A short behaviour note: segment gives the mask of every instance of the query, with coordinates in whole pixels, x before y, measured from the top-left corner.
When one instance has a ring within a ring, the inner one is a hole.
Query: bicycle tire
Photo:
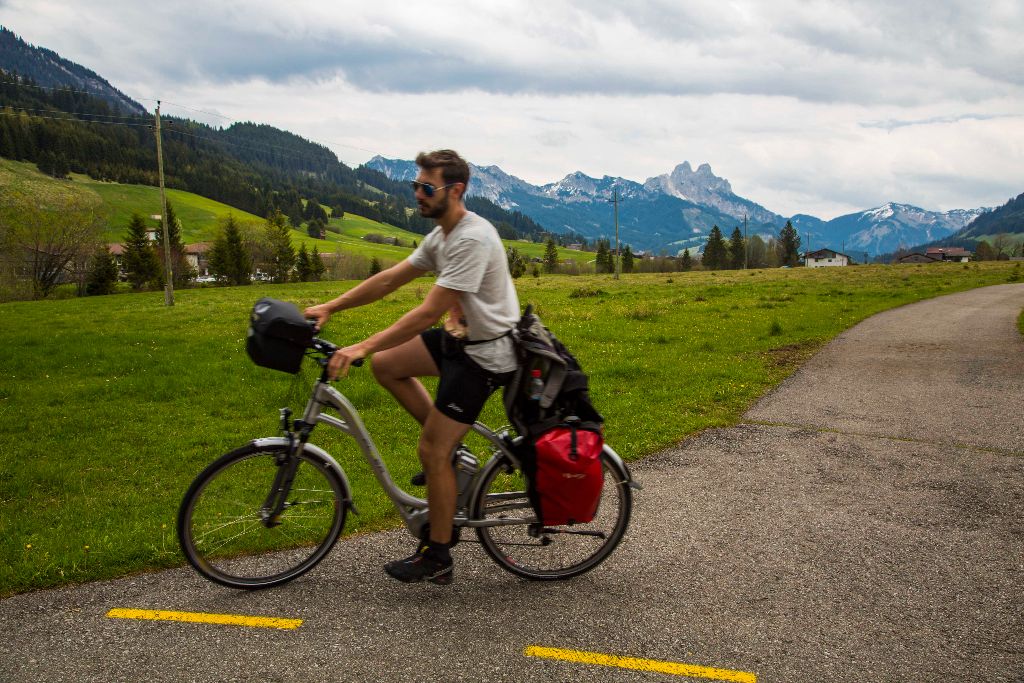
[[[525,475],[507,458],[500,455],[481,473],[480,490],[473,505],[472,518],[511,521],[521,519],[522,523],[476,527],[477,535],[486,553],[502,568],[520,577],[537,581],[565,580],[592,570],[609,557],[624,536],[630,520],[632,508],[632,494],[629,482],[624,480],[606,453],[601,453],[601,460],[604,476],[604,485],[597,514],[590,523],[550,527],[543,527],[535,522],[536,516],[527,496]]]
[[[273,525],[265,524],[259,512],[272,486],[279,463],[288,451],[283,445],[251,443],[223,455],[200,473],[186,492],[179,509],[177,528],[180,545],[190,565],[209,580],[228,587],[251,590],[276,586],[294,579],[309,571],[325,557],[340,536],[347,512],[344,486],[334,470],[319,456],[306,450],[299,454],[300,461],[286,506]]]

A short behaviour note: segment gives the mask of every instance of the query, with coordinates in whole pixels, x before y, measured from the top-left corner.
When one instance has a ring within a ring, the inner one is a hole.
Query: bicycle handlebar
[[[323,364],[332,357],[334,353],[338,350],[338,346],[326,340],[319,338],[313,338],[311,344],[311,348],[325,357],[321,360]],[[350,364],[354,367],[361,367],[364,363],[364,359],[357,359]]]

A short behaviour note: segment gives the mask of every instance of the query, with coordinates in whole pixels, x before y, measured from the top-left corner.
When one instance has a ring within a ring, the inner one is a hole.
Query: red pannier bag
[[[540,521],[545,525],[559,525],[591,522],[597,512],[603,485],[603,470],[600,458],[604,443],[600,432],[579,428],[574,425],[562,425],[546,431],[535,441],[536,463],[535,488],[538,497]]]

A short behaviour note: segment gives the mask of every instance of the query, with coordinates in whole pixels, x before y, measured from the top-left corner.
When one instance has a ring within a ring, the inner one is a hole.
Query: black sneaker
[[[440,585],[448,585],[452,583],[454,576],[452,558],[439,559],[429,553],[427,544],[422,544],[415,554],[407,558],[391,562],[385,565],[385,570],[388,575],[402,582],[411,583],[426,581]]]

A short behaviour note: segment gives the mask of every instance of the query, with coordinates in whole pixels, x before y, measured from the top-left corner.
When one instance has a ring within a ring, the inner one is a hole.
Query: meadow
[[[303,306],[331,298],[355,283],[323,282],[178,291],[175,307],[164,307],[162,292],[0,305],[0,532],[0,595],[182,564],[174,531],[176,509],[189,482],[214,457],[253,438],[276,434],[278,407],[302,408],[315,375],[312,367],[295,377],[252,366],[243,350],[248,313],[255,299],[268,294]],[[1019,264],[984,263],[629,275],[617,281],[608,276],[527,276],[516,281],[522,304],[534,303],[544,320],[577,355],[591,376],[594,400],[607,419],[607,440],[627,459],[641,458],[703,429],[735,424],[746,408],[839,332],[883,309],[966,289],[1022,279]],[[415,455],[417,427],[363,367],[338,384],[358,408],[399,483],[419,469]],[[354,444],[321,429],[313,437],[342,463],[351,478],[360,515],[350,517],[346,534],[392,526],[397,520]],[[338,343],[352,343],[393,321],[422,298],[432,282],[423,278],[375,305],[337,315],[322,335]],[[492,399],[482,419],[493,427],[505,423],[499,400]]]
[[[88,205],[97,206],[104,216],[106,226],[104,237],[110,244],[124,241],[132,214],[140,214],[156,228],[159,223],[148,218],[162,213],[159,188],[98,181],[75,173],[70,180],[56,180],[39,172],[34,164],[0,159],[0,202],[10,193],[50,199],[50,204],[59,205],[74,197]],[[330,229],[323,240],[310,237],[304,229],[293,229],[290,236],[296,250],[304,243],[310,252],[315,245],[321,253],[346,252],[368,258],[377,258],[384,265],[395,263],[407,257],[412,251],[411,243],[422,241],[424,236],[353,214],[347,214],[340,218],[332,218],[327,222]],[[259,231],[265,223],[263,218],[190,192],[168,189],[166,195],[182,225],[182,235],[184,243],[211,242],[216,238],[221,222],[230,214],[242,224]],[[528,257],[543,257],[545,244],[505,239],[505,245],[514,246]],[[582,268],[595,254],[558,247],[560,260],[576,260]],[[372,234],[397,238],[405,247],[366,241],[364,237]]]

